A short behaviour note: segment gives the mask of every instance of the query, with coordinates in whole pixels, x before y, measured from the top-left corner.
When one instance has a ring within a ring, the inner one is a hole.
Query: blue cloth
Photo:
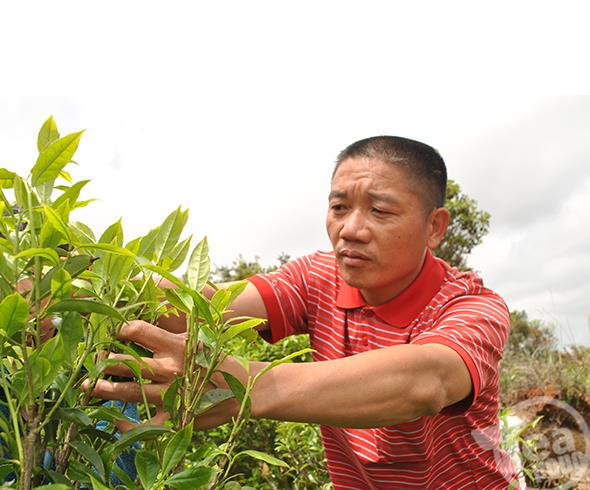
[[[133,481],[136,478],[137,474],[134,461],[136,452],[140,447],[140,443],[137,442],[122,452],[115,462]],[[139,423],[139,416],[137,404],[131,403],[124,404],[122,401],[110,401],[103,404],[104,406],[111,407],[115,407],[121,410],[125,407],[122,413],[134,422]],[[104,430],[107,425],[107,421],[100,421],[96,427],[99,430]],[[118,484],[122,483],[117,476],[113,474],[111,478],[114,484]],[[122,436],[118,431],[114,436],[118,439]]]
[[[136,452],[140,447],[140,443],[137,442],[122,452],[114,463],[119,467],[133,480],[136,478],[137,474],[134,461]],[[104,406],[117,408],[123,410],[123,414],[131,420],[135,422],[139,422],[139,414],[137,404],[129,403],[125,405],[123,402],[117,401],[104,402]],[[8,422],[10,419],[8,410],[5,404],[6,398],[3,389],[0,387],[0,416]],[[47,469],[54,469],[54,464],[53,455],[48,451],[46,451],[43,460],[43,467]],[[7,453],[7,447],[4,441],[0,438],[0,454],[3,458],[8,459],[12,456]],[[99,421],[96,427],[99,430],[104,430],[107,425],[107,421]],[[113,474],[111,479],[114,484],[120,484],[122,483],[117,476]],[[5,476],[10,480],[14,479],[16,475],[12,474]],[[122,435],[118,432],[114,435],[118,439]]]

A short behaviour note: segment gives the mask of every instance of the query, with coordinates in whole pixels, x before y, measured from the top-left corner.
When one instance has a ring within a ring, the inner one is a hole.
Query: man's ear
[[[428,218],[428,239],[427,244],[430,249],[434,249],[437,248],[445,236],[449,224],[450,218],[449,211],[445,208],[437,208],[433,210]]]

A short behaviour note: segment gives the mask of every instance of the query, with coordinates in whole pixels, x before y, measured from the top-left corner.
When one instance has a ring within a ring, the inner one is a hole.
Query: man
[[[236,315],[249,315],[268,319],[261,334],[273,343],[290,334],[309,332],[316,362],[280,365],[263,376],[252,393],[252,416],[320,423],[331,477],[336,489],[425,488],[506,488],[515,476],[509,457],[498,449],[498,366],[509,329],[509,313],[501,298],[486,288],[476,274],[460,272],[430,254],[444,238],[450,213],[443,207],[446,185],[446,166],[437,151],[423,143],[399,137],[374,137],[351,144],[339,155],[331,183],[327,228],[334,252],[319,252],[293,261],[273,273],[255,276],[233,307]],[[166,330],[141,322],[132,322],[121,329],[121,337],[144,345],[154,351],[152,385],[147,386],[149,399],[157,404],[162,390],[182,368],[184,339],[174,318],[160,322]],[[101,381],[94,390],[97,396],[138,402],[141,396],[136,384]],[[237,402],[230,400],[205,413],[198,421],[200,427],[210,427],[229,421],[237,412]],[[222,368],[244,379],[246,375],[235,360],[228,358]],[[113,368],[112,374],[126,374],[126,368]],[[253,363],[252,371],[260,370],[266,363]]]

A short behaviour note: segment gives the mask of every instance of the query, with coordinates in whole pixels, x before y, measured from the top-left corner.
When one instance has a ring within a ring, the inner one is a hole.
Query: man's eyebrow
[[[345,192],[339,191],[331,191],[329,195],[329,199],[345,199],[347,195],[346,194]]]
[[[386,203],[395,204],[399,204],[400,201],[394,196],[389,194],[379,193],[369,191],[368,194],[371,199],[375,201],[386,202]]]

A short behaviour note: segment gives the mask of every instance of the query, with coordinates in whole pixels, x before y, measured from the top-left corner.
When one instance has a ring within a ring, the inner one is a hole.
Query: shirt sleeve
[[[313,256],[307,256],[289,262],[272,273],[259,274],[248,279],[257,289],[261,295],[268,315],[269,329],[260,333],[268,342],[274,343],[289,335],[308,333],[307,324],[308,316],[307,305],[308,287],[310,264]]]
[[[499,365],[510,328],[509,312],[503,300],[495,294],[461,296],[451,301],[444,309],[432,329],[421,333],[413,339],[411,343],[418,344],[436,343],[448,346],[460,355],[469,371],[472,382],[472,392],[470,397],[446,408],[441,412],[452,415],[466,411],[478,398],[483,391],[489,388],[496,389],[499,381]]]

